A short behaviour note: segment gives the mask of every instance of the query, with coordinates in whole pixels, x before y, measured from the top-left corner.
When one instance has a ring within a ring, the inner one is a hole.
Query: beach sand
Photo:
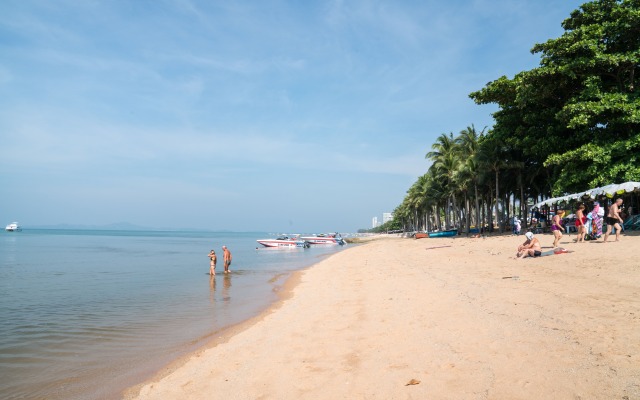
[[[524,241],[523,236],[499,236],[486,238],[422,239],[385,239],[352,246],[297,274],[281,303],[251,322],[223,334],[209,347],[192,355],[178,366],[161,372],[155,379],[131,390],[125,397],[140,399],[529,399],[640,399],[640,236],[625,235],[620,242],[576,244],[564,237],[560,245],[576,252],[533,259],[514,260],[516,246]],[[550,235],[538,235],[545,250],[549,250],[554,238]]]

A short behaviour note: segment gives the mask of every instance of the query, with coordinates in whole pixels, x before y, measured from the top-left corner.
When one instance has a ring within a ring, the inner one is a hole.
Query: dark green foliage
[[[560,37],[534,46],[532,52],[541,54],[540,67],[519,73],[512,79],[502,77],[470,95],[478,104],[495,103],[501,108],[494,114],[496,123],[490,133],[511,146],[521,149],[524,155],[547,167],[553,181],[553,195],[582,190],[597,183],[603,184],[640,179],[636,165],[638,149],[634,141],[640,127],[640,100],[636,82],[640,72],[640,1],[601,0],[584,4],[563,22],[564,34]]]

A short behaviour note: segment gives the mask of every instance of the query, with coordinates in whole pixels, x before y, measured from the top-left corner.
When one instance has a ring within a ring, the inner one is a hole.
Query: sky
[[[138,0],[3,0],[0,4],[0,223],[19,222],[26,227],[58,224],[101,225],[124,222],[150,228],[283,232],[350,232],[371,227],[372,218],[394,210],[402,201],[408,189],[430,166],[425,156],[440,133],[457,133],[472,124],[478,129],[492,126],[495,105],[477,105],[467,96],[495,79],[539,66],[540,56],[529,53],[533,45],[562,35],[561,22],[584,2],[569,0],[278,1]]]

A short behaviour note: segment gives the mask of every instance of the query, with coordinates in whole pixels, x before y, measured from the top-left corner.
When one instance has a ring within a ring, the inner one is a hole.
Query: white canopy
[[[582,192],[548,199],[544,201],[534,204],[532,208],[539,208],[543,206],[548,206],[573,200],[578,200],[587,196],[594,200],[598,196],[604,195],[611,198],[616,194],[622,194],[636,191],[640,191],[640,182],[626,182],[621,184],[614,184],[592,189]]]

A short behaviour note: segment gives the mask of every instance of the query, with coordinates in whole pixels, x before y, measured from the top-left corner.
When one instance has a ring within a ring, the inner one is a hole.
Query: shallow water
[[[215,332],[256,315],[276,299],[275,287],[282,284],[290,272],[310,265],[327,255],[340,250],[338,246],[323,246],[306,249],[256,249],[256,239],[267,236],[260,233],[89,231],[57,230],[25,230],[18,232],[0,234],[0,378],[0,398],[93,399],[113,398],[118,392],[148,377],[161,366],[201,344]],[[233,254],[232,274],[222,275],[222,245],[227,245]],[[208,253],[213,247],[218,255],[218,275],[210,280]]]

